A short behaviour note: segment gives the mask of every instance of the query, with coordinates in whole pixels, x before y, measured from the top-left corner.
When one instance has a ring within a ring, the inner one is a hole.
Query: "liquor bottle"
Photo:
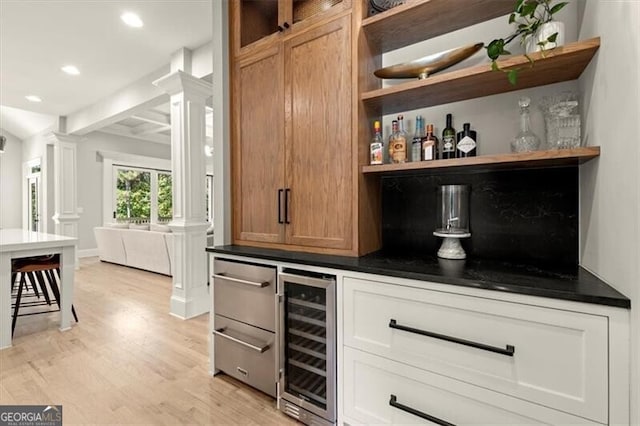
[[[463,131],[457,133],[457,141],[456,148],[457,158],[462,158],[476,156],[477,154],[477,135],[476,131],[470,130],[470,123],[465,123],[463,126]]]
[[[424,161],[428,161],[437,159],[437,147],[438,141],[437,137],[433,133],[433,124],[429,124],[427,127],[427,131],[425,136],[422,140],[422,158]]]
[[[392,120],[392,133],[389,138],[389,158],[391,163],[405,163],[407,159],[407,142],[406,135],[400,131],[399,124],[398,120]],[[399,116],[400,119],[403,116]]]
[[[381,126],[380,121],[374,121],[374,136],[370,145],[370,165],[378,165],[383,164],[384,150],[384,142],[382,137]]]
[[[420,161],[422,158],[422,140],[425,136],[424,131],[424,122],[422,116],[416,116],[416,129],[415,134],[412,140],[411,151],[411,161],[414,162]]]
[[[441,146],[442,146],[440,158],[445,159],[456,158],[456,134],[455,130],[452,126],[452,115],[447,113],[446,118],[446,127],[443,131],[442,136],[442,141]]]

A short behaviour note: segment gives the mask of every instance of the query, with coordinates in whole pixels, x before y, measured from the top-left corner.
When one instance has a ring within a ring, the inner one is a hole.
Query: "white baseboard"
[[[95,249],[90,249],[78,250],[78,257],[80,258],[93,257],[99,256],[99,252],[98,248],[93,248]]]

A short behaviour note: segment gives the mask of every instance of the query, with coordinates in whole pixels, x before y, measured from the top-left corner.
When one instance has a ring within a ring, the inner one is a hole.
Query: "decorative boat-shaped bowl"
[[[484,46],[483,42],[471,45],[456,48],[429,55],[416,60],[379,69],[374,72],[375,77],[389,79],[412,78],[424,79],[430,75],[447,68],[473,55]]]

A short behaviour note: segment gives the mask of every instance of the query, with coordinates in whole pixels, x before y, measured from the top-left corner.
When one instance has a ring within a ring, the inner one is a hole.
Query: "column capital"
[[[205,100],[212,95],[212,85],[209,83],[182,71],[179,70],[169,74],[153,82],[154,85],[163,90],[171,96],[184,92],[188,97]]]
[[[49,145],[54,144],[58,142],[77,143],[83,140],[84,138],[74,135],[53,131],[46,134],[45,133],[44,138]]]

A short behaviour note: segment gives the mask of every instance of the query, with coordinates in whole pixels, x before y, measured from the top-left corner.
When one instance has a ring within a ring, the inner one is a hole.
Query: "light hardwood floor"
[[[80,321],[68,332],[58,332],[56,314],[19,317],[12,348],[0,351],[0,404],[62,404],[64,424],[296,424],[293,420],[276,411],[273,399],[222,374],[212,378],[208,373],[208,315],[185,321],[168,315],[171,279],[160,275],[100,262],[96,257],[81,260],[81,269],[76,273],[74,302]]]

